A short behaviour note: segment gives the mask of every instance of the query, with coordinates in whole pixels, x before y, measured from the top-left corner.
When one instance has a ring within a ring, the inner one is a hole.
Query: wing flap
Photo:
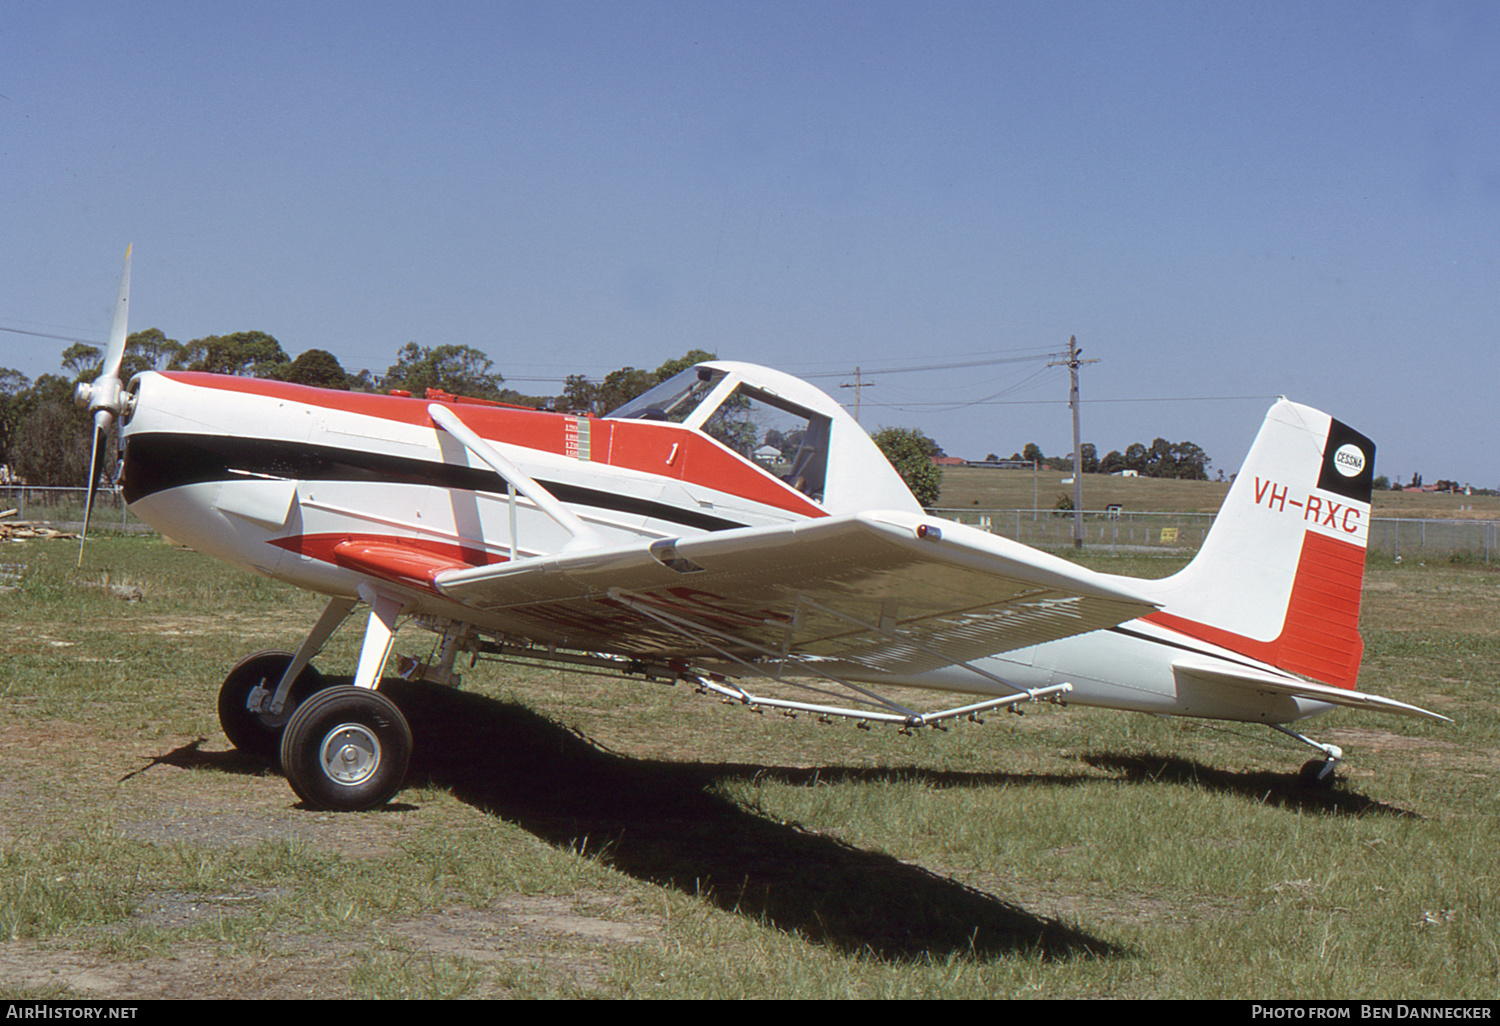
[[[519,633],[609,651],[646,654],[732,652],[760,658],[770,653],[839,659],[887,672],[921,670],[1114,625],[1153,610],[1156,606],[1118,582],[1048,555],[962,525],[904,513],[865,513],[766,528],[744,529],[436,574],[434,584],[443,595],[517,622]],[[684,640],[684,628],[713,641],[696,649]]]

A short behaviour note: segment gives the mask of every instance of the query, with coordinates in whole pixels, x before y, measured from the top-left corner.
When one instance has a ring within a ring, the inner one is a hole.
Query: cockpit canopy
[[[728,370],[710,365],[699,365],[679,373],[605,416],[612,419],[638,419],[674,422],[701,431],[818,502],[824,498],[832,417],[782,397],[768,387],[761,387]]]

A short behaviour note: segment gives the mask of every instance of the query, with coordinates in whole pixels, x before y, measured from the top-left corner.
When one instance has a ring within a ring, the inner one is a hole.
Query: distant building
[[[969,460],[960,462],[962,466],[977,468],[1011,470],[1022,469],[1029,470],[1034,468],[1030,460]]]

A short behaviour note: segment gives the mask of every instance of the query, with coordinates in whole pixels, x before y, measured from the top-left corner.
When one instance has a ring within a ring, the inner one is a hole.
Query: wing
[[[1113,579],[972,527],[910,514],[886,512],[826,518],[767,528],[735,530],[596,551],[435,573],[431,583],[441,594],[475,608],[516,635],[575,648],[644,656],[702,658],[728,654],[738,658],[815,657],[853,663],[882,672],[916,672],[1110,626],[1150,612],[1156,606]]]

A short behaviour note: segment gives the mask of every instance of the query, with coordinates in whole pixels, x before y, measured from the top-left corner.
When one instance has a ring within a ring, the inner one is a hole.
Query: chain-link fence
[[[1165,555],[1182,555],[1195,553],[1212,525],[1214,514],[1086,510],[1083,517],[1085,547],[1120,553],[1157,553]],[[1370,525],[1367,550],[1394,558],[1467,556],[1489,562],[1500,558],[1500,521],[1390,518],[1374,517]],[[1074,513],[1055,510],[933,509],[935,515],[988,530],[1035,547],[1048,548],[1072,546],[1074,537]]]
[[[1368,551],[1396,558],[1467,556],[1488,562],[1500,559],[1500,520],[1390,518],[1374,517],[1369,528]],[[1195,553],[1212,525],[1214,514],[1108,510],[1084,512],[1084,545],[1116,553],[1183,555]],[[1072,546],[1074,526],[1072,511],[1016,509],[938,509],[931,510],[934,515],[974,526],[1042,549]],[[13,518],[64,524],[82,523],[85,501],[84,489],[0,485],[0,512],[15,510]],[[101,529],[150,530],[129,511],[117,489],[102,488],[95,493],[92,525]]]
[[[1143,512],[1139,511],[1084,511],[1084,545],[1119,552],[1159,552],[1163,554],[1186,554],[1197,551],[1213,522],[1213,514]],[[1035,547],[1048,548],[1072,545],[1074,538],[1074,516],[1071,511],[1035,510],[933,509],[935,515],[981,528]]]
[[[59,526],[82,523],[86,501],[86,490],[81,488],[41,487],[4,484],[0,486],[0,512],[16,511],[5,519],[43,521]],[[131,514],[116,488],[99,488],[95,493],[90,528],[132,531],[149,530],[148,526]]]

